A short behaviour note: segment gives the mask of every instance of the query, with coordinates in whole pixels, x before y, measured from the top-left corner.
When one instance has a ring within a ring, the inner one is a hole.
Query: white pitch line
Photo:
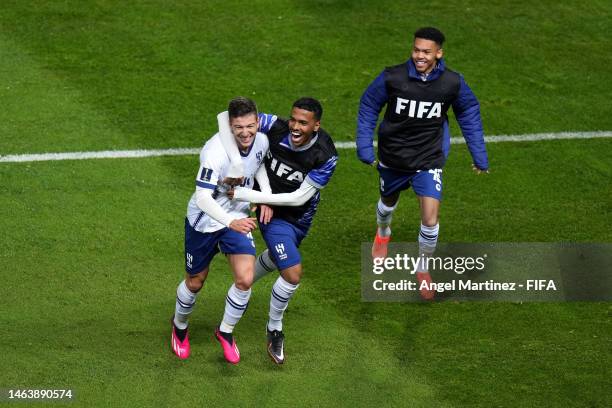
[[[556,140],[579,139],[587,139],[612,138],[612,131],[593,131],[589,132],[569,132],[547,133],[524,134],[518,135],[499,135],[485,136],[486,143],[511,142],[522,142],[539,141]],[[335,142],[336,148],[343,149],[355,148],[356,146],[354,141],[348,142]],[[466,144],[465,139],[461,137],[451,137],[451,144]]]
[[[172,149],[154,150],[117,150],[86,152],[49,153],[31,154],[7,155],[0,155],[0,163],[32,162],[37,161],[73,160],[96,159],[119,158],[136,158],[162,156],[191,155],[196,155],[200,153],[201,148],[170,148]],[[594,131],[590,132],[570,132],[548,133],[525,134],[519,135],[504,135],[486,136],[484,140],[488,143],[509,142],[522,142],[556,140],[612,138],[612,131]],[[337,149],[348,149],[355,148],[355,141],[334,142]],[[460,137],[455,137],[451,139],[451,144],[465,144],[465,140]]]
[[[190,155],[199,154],[201,148],[171,148],[173,149],[155,150],[116,150],[104,151],[82,152],[52,153],[30,154],[10,155],[0,156],[0,162],[24,162],[45,161],[68,160],[100,159],[115,158],[137,158],[161,156],[186,155]]]

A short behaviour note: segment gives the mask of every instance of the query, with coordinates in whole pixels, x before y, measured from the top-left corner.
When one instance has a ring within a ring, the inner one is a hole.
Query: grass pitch
[[[231,279],[225,260],[216,259],[191,321],[193,357],[180,363],[169,350],[169,320],[174,307],[174,291],[182,276],[182,221],[198,164],[194,157],[0,164],[0,269],[2,276],[0,319],[0,388],[74,388],[77,406],[170,406],[175,405],[302,406],[325,405],[354,406],[610,406],[610,303],[506,304],[502,303],[369,304],[360,302],[359,245],[370,240],[375,227],[376,175],[349,151],[342,151],[336,175],[326,189],[312,230],[302,247],[306,277],[286,313],[287,364],[279,369],[265,355],[265,332],[271,276],[255,285],[250,308],[235,331],[244,361],[235,367],[225,364],[211,332],[222,316],[224,296]],[[324,125],[337,140],[351,140],[360,93],[382,68],[407,58],[411,32],[423,24],[439,25],[447,35],[448,66],[463,73],[481,101],[487,134],[612,129],[608,99],[610,93],[609,54],[612,10],[608,2],[514,3],[473,1],[459,5],[433,1],[425,15],[419,6],[390,2],[319,1],[308,3],[260,1],[169,5],[165,2],[4,2],[0,13],[0,154],[198,146],[215,130],[215,114],[236,94],[252,95],[263,111],[286,114],[292,101],[305,93],[321,98],[325,107]],[[612,154],[610,140],[489,144],[492,173],[484,178],[471,175],[466,146],[454,146],[444,174],[445,189],[441,217],[441,240],[448,242],[544,241],[610,242]],[[411,241],[417,238],[418,208],[410,192],[404,195],[394,219],[395,241]]]

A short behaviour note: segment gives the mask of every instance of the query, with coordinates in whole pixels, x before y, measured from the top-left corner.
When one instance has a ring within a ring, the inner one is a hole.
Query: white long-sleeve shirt
[[[222,182],[228,175],[231,163],[217,133],[204,146],[200,154],[200,166],[196,179],[196,189],[187,206],[187,217],[193,228],[203,233],[216,231],[228,226],[235,219],[247,217],[249,212],[249,204],[244,202],[230,200],[226,193],[230,187]],[[245,178],[242,186],[246,189],[252,189],[256,174],[262,163],[269,146],[268,137],[262,133],[257,133],[252,145],[247,153],[241,153],[241,158],[244,169]]]

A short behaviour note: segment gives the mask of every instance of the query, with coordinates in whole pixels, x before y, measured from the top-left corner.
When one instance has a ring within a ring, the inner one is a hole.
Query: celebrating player
[[[190,353],[188,333],[188,318],[194,307],[197,295],[207,277],[211,260],[220,251],[226,254],[233,273],[234,281],[227,294],[224,315],[215,335],[222,347],[225,359],[230,363],[237,364],[241,358],[232,332],[248,305],[254,273],[255,247],[251,231],[256,228],[255,218],[248,218],[249,203],[232,202],[226,193],[231,187],[226,181],[230,168],[230,162],[218,134],[205,144],[200,154],[200,167],[197,175],[195,192],[189,201],[185,223],[185,254],[186,276],[177,289],[176,306],[171,336],[172,349],[179,358],[186,359]],[[235,149],[239,150],[244,174],[242,185],[244,189],[252,189],[255,177],[260,185],[267,186],[267,180],[262,162],[269,146],[267,135],[258,132],[258,115],[255,103],[247,98],[239,97],[230,101],[228,109],[232,138]]]
[[[384,69],[368,87],[362,96],[359,109],[356,140],[358,158],[368,165],[376,165],[380,176],[380,198],[377,205],[377,229],[372,250],[372,257],[386,257],[388,243],[391,237],[390,225],[393,213],[397,206],[400,192],[412,186],[418,198],[421,211],[421,224],[418,238],[420,255],[431,256],[436,248],[439,228],[438,217],[442,191],[442,169],[450,147],[450,138],[447,115],[448,108],[452,107],[473,159],[473,168],[476,173],[488,172],[489,165],[483,135],[479,104],[475,96],[461,75],[446,68],[443,56],[444,35],[437,28],[425,27],[415,32],[411,58],[407,62]],[[374,153],[373,136],[381,109],[387,105],[383,120],[378,129],[378,164]],[[416,274],[421,287],[423,281],[431,282],[426,262],[422,262]],[[425,289],[420,292],[425,299],[433,298],[433,291]]]
[[[289,120],[281,119],[274,115],[260,114],[260,131],[266,133],[270,141],[270,150],[264,162],[273,195],[240,187],[235,188],[234,200],[255,203],[271,204],[275,215],[269,223],[259,225],[268,248],[256,259],[255,280],[276,269],[280,269],[280,274],[273,286],[270,300],[269,319],[267,325],[268,353],[276,364],[282,364],[285,358],[284,349],[283,316],[289,301],[297,289],[303,272],[300,254],[298,248],[307,234],[313,220],[320,198],[319,190],[327,185],[335,169],[338,157],[332,139],[320,126],[322,111],[321,103],[312,98],[301,98],[294,102]],[[227,153],[236,161],[236,151]]]

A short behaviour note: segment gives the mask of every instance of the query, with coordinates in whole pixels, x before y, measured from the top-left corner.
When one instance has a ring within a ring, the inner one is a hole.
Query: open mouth
[[[304,135],[300,132],[296,131],[293,131],[290,133],[292,142],[297,143],[298,143],[302,140],[303,136]]]
[[[253,137],[248,136],[246,137],[240,136],[238,139],[238,140],[242,147],[249,147],[253,138]]]

